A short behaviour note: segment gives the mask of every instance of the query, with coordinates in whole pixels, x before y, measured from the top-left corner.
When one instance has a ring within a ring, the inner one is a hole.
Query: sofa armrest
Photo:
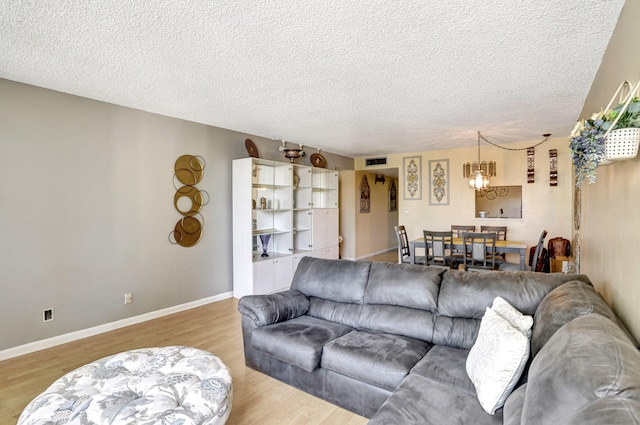
[[[289,290],[273,294],[265,295],[251,295],[242,297],[239,302],[238,307],[238,311],[252,320],[258,326],[263,326],[288,320],[304,315],[308,312],[310,303],[308,297],[296,290]]]

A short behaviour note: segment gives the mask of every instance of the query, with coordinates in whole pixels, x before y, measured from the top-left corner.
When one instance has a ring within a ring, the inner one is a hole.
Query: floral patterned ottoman
[[[44,392],[35,398],[23,411],[17,425],[72,424],[92,425],[97,424],[177,424],[181,425],[198,424],[224,424],[228,418],[232,402],[232,382],[229,370],[219,358],[205,351],[182,346],[139,349],[109,356],[79,368],[58,379]]]

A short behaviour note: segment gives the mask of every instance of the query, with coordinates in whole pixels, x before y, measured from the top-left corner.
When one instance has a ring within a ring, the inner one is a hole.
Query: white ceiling
[[[564,137],[571,131],[591,86],[625,0],[496,0],[480,2],[466,0],[402,1],[328,0],[324,1],[212,0],[68,0],[64,1],[8,0],[0,2],[0,77],[112,103],[274,139],[281,139],[353,157],[476,145],[478,131],[499,143],[539,139],[544,132]]]

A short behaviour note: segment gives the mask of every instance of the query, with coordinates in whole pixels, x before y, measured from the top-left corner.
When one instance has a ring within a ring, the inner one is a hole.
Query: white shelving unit
[[[301,258],[308,255],[324,258],[338,258],[338,173],[334,171],[253,158],[233,160],[233,252],[234,296],[238,298],[245,295],[271,293],[288,289],[294,272]]]

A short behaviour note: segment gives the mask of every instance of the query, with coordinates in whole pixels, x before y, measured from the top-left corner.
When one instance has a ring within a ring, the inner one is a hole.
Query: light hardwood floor
[[[362,259],[361,261],[379,262],[383,262],[398,263],[398,253],[397,248],[393,250],[387,251],[383,253],[368,257]]]
[[[57,378],[78,367],[108,355],[136,348],[175,345],[186,345],[209,351],[220,357],[230,369],[233,377],[233,404],[228,424],[292,424],[352,425],[367,424],[367,419],[347,411],[248,368],[244,364],[240,318],[237,308],[237,300],[232,298],[186,311],[15,358],[0,362],[0,424],[15,424],[23,408],[37,395],[43,391]]]

